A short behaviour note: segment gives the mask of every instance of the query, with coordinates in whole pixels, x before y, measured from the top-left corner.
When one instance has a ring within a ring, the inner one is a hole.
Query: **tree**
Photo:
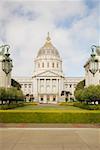
[[[77,100],[82,102],[84,99],[83,90],[85,86],[85,80],[83,80],[79,82],[76,87],[74,93],[75,97]]]
[[[90,86],[80,90],[76,90],[75,93],[75,98],[79,101],[83,101],[87,103],[90,102],[94,102],[94,104],[97,100],[99,104],[100,102],[100,85],[94,86],[96,85],[92,85]]]
[[[83,90],[81,88],[79,91],[78,89],[75,93],[75,96],[76,100],[80,101],[81,103],[83,100]]]
[[[77,85],[75,89],[75,91],[82,89],[84,89],[85,84],[85,80],[81,80],[83,81],[80,81]]]
[[[23,101],[24,100],[24,96],[21,90],[17,90],[17,88],[13,87],[11,88],[6,88],[8,89],[2,88],[0,88],[0,98],[2,105],[3,103],[4,102],[9,104],[13,102]]]
[[[20,83],[19,83],[13,79],[11,79],[11,84],[14,88],[15,86],[19,91],[21,88],[21,87]]]
[[[88,102],[94,102],[95,104],[96,101],[100,101],[100,85],[94,86],[96,85],[92,85],[86,88],[85,97],[86,97]]]
[[[5,88],[0,88],[0,99],[2,104],[3,104],[3,100],[4,100],[6,96],[6,92]]]

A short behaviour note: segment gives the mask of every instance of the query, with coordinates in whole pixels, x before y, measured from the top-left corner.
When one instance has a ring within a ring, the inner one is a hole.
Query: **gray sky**
[[[69,0],[61,1],[57,0],[48,1],[50,0],[40,1],[34,1],[10,0],[6,1],[2,0],[0,2],[0,45],[5,44],[9,44],[11,48],[11,56],[13,60],[13,66],[14,64],[13,73],[14,76],[31,76],[33,72],[34,68],[34,59],[36,56],[38,51],[43,45],[45,41],[48,31],[50,32],[50,36],[52,40],[53,45],[57,48],[63,61],[63,71],[66,76],[84,76],[84,70],[83,66],[85,62],[88,58],[91,52],[90,46],[94,44],[99,46],[100,30],[100,10],[99,12],[100,6],[100,2],[97,0]]]

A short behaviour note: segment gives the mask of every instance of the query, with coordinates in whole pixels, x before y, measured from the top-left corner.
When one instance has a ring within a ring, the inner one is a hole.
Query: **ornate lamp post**
[[[93,75],[93,77],[98,70],[98,61],[95,57],[96,55],[94,51],[95,50],[93,49],[98,47],[94,45],[91,46],[92,52],[90,62],[89,70]]]
[[[6,89],[8,86],[8,76],[11,71],[12,71],[12,67],[13,67],[11,58],[9,57],[10,55],[9,51],[10,47],[9,45],[6,45],[2,46],[2,50],[3,48],[5,53],[4,54],[4,56],[3,54],[4,58],[2,61],[2,70],[5,72],[6,76]],[[5,51],[6,51],[7,52],[5,52]]]

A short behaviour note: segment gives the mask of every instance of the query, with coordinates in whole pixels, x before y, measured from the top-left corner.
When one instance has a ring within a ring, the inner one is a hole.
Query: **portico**
[[[63,77],[58,76],[54,76],[55,74],[54,75],[52,71],[53,76],[51,75],[50,77],[50,73],[49,71],[49,76],[45,76],[45,73],[47,73],[47,70],[46,72],[39,75],[36,76],[38,77],[33,77],[36,82],[35,82],[36,84],[34,86],[35,90],[35,94],[34,92],[35,97],[37,97],[38,101],[42,103],[57,103],[59,100],[60,95],[61,97],[61,91],[63,87],[62,86],[63,81]]]

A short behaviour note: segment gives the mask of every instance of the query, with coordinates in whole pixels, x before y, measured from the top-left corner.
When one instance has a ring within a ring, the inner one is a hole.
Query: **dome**
[[[46,40],[46,41],[43,47],[41,48],[40,49],[37,55],[37,57],[45,56],[49,55],[47,56],[54,56],[60,58],[60,56],[58,50],[52,45],[50,35],[49,37],[49,32],[47,37]]]

